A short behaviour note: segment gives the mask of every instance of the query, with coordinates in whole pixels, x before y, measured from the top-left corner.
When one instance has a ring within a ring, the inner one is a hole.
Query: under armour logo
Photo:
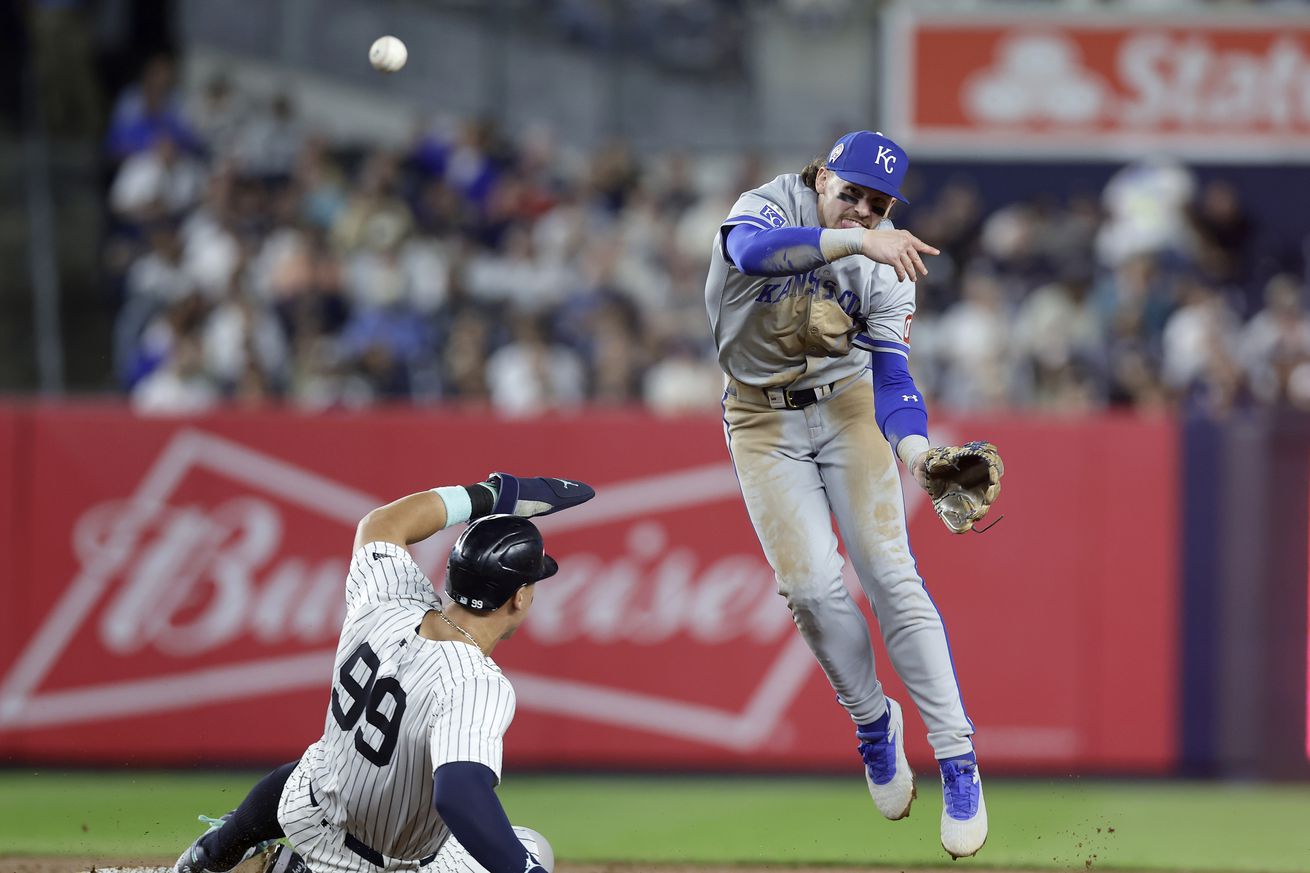
[[[917,402],[919,401],[919,396],[916,394],[903,394],[902,397],[903,401],[908,402],[912,401]]]
[[[892,174],[894,165],[897,159],[897,157],[893,151],[885,146],[879,146],[876,161],[884,167],[886,173]]]
[[[557,479],[565,488],[570,487],[579,487],[578,483],[567,480],[561,479]]]

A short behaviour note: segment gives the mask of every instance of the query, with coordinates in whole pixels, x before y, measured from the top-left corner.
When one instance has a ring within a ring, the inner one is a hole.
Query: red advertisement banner
[[[469,415],[405,412],[310,417],[287,413],[232,414],[187,421],[142,420],[113,408],[30,410],[18,465],[34,483],[27,500],[29,572],[5,576],[0,598],[15,644],[0,650],[0,755],[9,760],[145,764],[290,760],[321,732],[354,524],[371,507],[424,487],[478,480],[491,470],[559,474],[591,482],[599,496],[579,509],[541,520],[561,572],[540,589],[528,624],[496,653],[519,694],[506,754],[512,766],[784,770],[842,770],[858,766],[852,727],[792,624],[745,514],[717,419],[659,419],[636,413],[597,413],[513,422]],[[966,704],[990,772],[1077,769],[1156,772],[1176,758],[1177,612],[1175,430],[1169,422],[1126,420],[942,422],[933,435],[940,442],[986,434],[1008,459],[998,526],[982,535],[951,536],[916,487],[906,489],[912,537],[923,574],[946,623]],[[416,558],[438,585],[454,531],[414,547]],[[907,704],[909,753],[920,765],[931,760],[921,723]],[[879,644],[880,672],[892,694],[908,701]]]
[[[18,548],[19,538],[19,509],[26,491],[26,480],[20,478],[18,462],[19,442],[19,415],[15,412],[0,405],[0,486],[0,554],[0,663],[11,663],[17,657],[21,624],[20,615],[27,612],[21,604],[22,592],[31,586],[22,581],[30,578],[25,571],[26,550]],[[5,741],[0,738],[0,749]]]
[[[922,152],[1037,154],[1138,156],[1146,149],[1161,149],[1213,162],[1230,163],[1281,156],[1301,160],[1310,141],[1310,25],[1303,16],[1124,17],[1026,10],[1021,14],[952,15],[949,19],[903,13],[889,30],[887,95],[892,127]]]

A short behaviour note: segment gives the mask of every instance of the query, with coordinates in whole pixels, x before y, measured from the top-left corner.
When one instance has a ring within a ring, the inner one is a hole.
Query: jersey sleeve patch
[[[793,223],[778,204],[765,197],[753,192],[748,192],[739,198],[729,213],[730,217],[724,221],[723,225],[748,224],[764,229],[770,229],[787,226]]]
[[[365,604],[391,600],[418,600],[435,603],[437,599],[432,583],[414,561],[407,550],[393,543],[383,542],[370,542],[360,547],[353,556],[346,584],[347,611],[352,612]]]
[[[434,716],[430,733],[431,769],[436,770],[444,764],[459,761],[470,761],[486,765],[500,781],[503,757],[503,737],[514,715],[516,703],[513,688],[503,674],[488,671],[480,675],[471,676],[455,685]]]
[[[895,354],[908,358],[910,347],[910,330],[916,306],[916,290],[914,282],[897,280],[888,270],[881,267],[874,272],[869,295],[865,329],[852,341],[856,346],[877,353]]]

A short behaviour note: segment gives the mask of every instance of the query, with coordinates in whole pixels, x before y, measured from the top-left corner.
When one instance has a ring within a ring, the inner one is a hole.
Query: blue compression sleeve
[[[459,761],[445,764],[434,771],[433,803],[436,810],[455,837],[478,863],[491,873],[546,873],[517,837],[494,791],[496,775],[482,763]]]
[[[725,228],[726,252],[742,273],[753,276],[774,276],[795,275],[807,272],[827,263],[822,251],[820,241],[822,229],[815,227],[784,227],[765,229],[745,224],[739,224]]]
[[[922,397],[909,372],[907,359],[894,352],[873,351],[872,360],[877,423],[894,451],[902,439],[912,433],[927,437],[927,413]]]

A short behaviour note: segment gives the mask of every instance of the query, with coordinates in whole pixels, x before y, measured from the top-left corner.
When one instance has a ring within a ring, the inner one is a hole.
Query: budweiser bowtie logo
[[[93,505],[80,515],[70,535],[79,569],[0,684],[0,731],[28,730],[139,716],[325,688],[344,611],[343,586],[354,523],[383,500],[231,441],[193,429],[175,434],[131,496]],[[753,541],[739,533],[728,545],[703,536],[700,550],[681,541],[677,525],[726,503],[740,512],[738,485],[727,461],[603,486],[595,501],[540,521],[550,543],[558,545],[563,568],[504,657],[523,710],[563,715],[740,749],[765,740],[815,666],[774,589],[773,575]],[[686,700],[683,680],[661,683],[660,660],[669,645],[746,650],[759,664],[759,680],[732,701],[713,706]],[[516,662],[515,651],[580,646],[592,654],[616,645],[650,650],[654,659],[636,685],[603,672],[605,657],[595,657],[563,674],[535,668],[539,656]],[[416,560],[432,578],[440,569],[457,531],[447,531],[414,548]]]

